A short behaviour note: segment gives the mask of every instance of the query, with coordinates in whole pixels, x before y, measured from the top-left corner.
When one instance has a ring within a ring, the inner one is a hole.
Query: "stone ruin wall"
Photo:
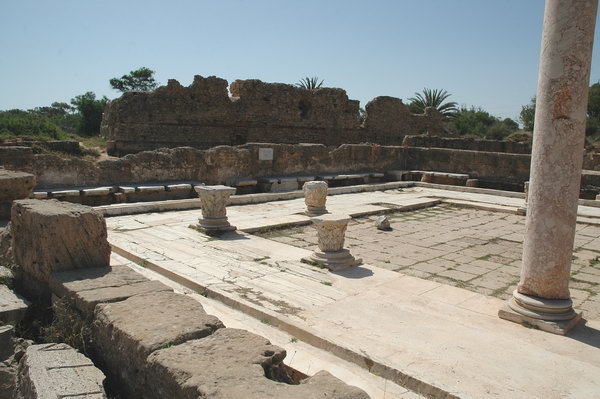
[[[320,144],[267,144],[252,143],[240,146],[220,146],[205,150],[184,147],[141,152],[120,158],[94,162],[78,158],[65,159],[51,154],[33,154],[29,148],[12,148],[12,152],[0,149],[0,155],[13,154],[0,159],[5,168],[29,172],[36,176],[39,188],[58,188],[181,181],[199,181],[209,184],[224,183],[227,179],[275,176],[298,176],[322,173],[338,173],[383,172],[391,170],[424,170],[445,172],[464,173],[491,180],[522,181],[528,180],[530,156],[525,154],[511,154],[444,149],[356,144],[348,144],[337,147],[330,147]],[[273,148],[273,160],[259,160],[259,148]]]
[[[226,80],[214,77],[195,76],[193,83],[186,88],[174,79],[152,92],[130,92],[109,103],[104,114],[101,130],[111,141],[108,147],[109,154],[117,156],[165,147],[170,148],[184,146],[205,149],[220,145],[237,145],[254,142],[285,143],[289,144],[312,143],[335,145],[370,142],[386,145],[400,145],[405,135],[427,133],[433,135],[443,135],[442,116],[435,109],[428,109],[424,115],[413,115],[400,99],[389,97],[377,97],[366,105],[367,118],[361,124],[358,101],[349,99],[344,89],[324,88],[312,91],[285,84],[267,83],[257,80],[236,80],[229,85]]]
[[[298,176],[327,173],[341,174],[398,170],[416,170],[455,173],[465,173],[480,180],[480,187],[496,188],[520,191],[523,183],[529,179],[530,155],[495,152],[487,152],[438,148],[387,146],[364,144],[349,144],[336,147],[319,144],[291,144],[250,143],[242,146],[220,146],[205,150],[186,147],[148,151],[128,155],[121,158],[94,162],[79,158],[66,159],[52,154],[33,154],[31,148],[21,147],[0,147],[0,167],[35,174],[38,189],[104,186],[124,184],[158,183],[184,181],[199,181],[208,184],[221,184],[230,179],[278,176]],[[600,191],[600,172],[585,169],[582,176],[582,190]],[[259,161],[259,148],[273,148],[273,161]]]
[[[445,148],[453,149],[476,151],[527,154],[531,154],[531,144],[518,142],[499,140],[492,140],[468,138],[460,138],[418,135],[408,135],[403,138],[402,146],[412,147]]]

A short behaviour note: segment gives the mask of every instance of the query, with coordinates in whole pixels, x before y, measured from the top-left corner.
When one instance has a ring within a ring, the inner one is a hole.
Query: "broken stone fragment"
[[[390,222],[387,216],[383,215],[381,216],[380,216],[375,220],[374,225],[377,229],[384,231],[391,230]]]

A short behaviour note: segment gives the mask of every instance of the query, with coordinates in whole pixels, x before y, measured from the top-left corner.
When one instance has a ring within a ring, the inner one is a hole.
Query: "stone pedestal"
[[[303,190],[305,198],[305,203],[307,207],[306,214],[310,216],[316,216],[321,215],[327,213],[326,206],[326,202],[328,190],[328,184],[323,181],[307,181],[303,186]]]
[[[216,235],[237,229],[229,223],[226,214],[226,206],[231,195],[235,193],[236,189],[234,188],[222,185],[215,186],[196,186],[195,189],[201,200],[202,218],[199,219],[199,227],[203,229],[208,235]]]
[[[326,215],[318,217],[311,218],[318,233],[318,249],[307,258],[303,259],[304,261],[313,262],[323,265],[332,271],[336,271],[341,270],[347,267],[358,265],[362,263],[362,259],[358,259],[351,255],[349,250],[343,248],[345,239],[345,234],[350,217],[345,215]]]
[[[573,311],[568,287],[575,231],[587,113],[588,89],[594,31],[598,0],[578,0],[564,1],[546,0],[538,83],[534,134],[532,149],[530,181],[528,193],[526,227],[521,278],[516,291],[506,307],[499,312],[500,317],[555,333],[564,334],[572,327],[580,316]]]

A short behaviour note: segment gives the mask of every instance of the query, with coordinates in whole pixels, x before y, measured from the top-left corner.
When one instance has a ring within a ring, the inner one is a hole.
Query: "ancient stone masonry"
[[[320,144],[269,144],[251,143],[239,146],[220,146],[205,150],[184,147],[142,152],[128,155],[118,159],[109,159],[97,162],[76,158],[66,159],[50,154],[34,154],[19,147],[0,148],[0,163],[12,169],[35,174],[38,189],[69,188],[74,187],[79,191],[87,187],[103,187],[109,191],[117,185],[137,185],[149,183],[200,182],[207,184],[232,184],[231,181],[251,182],[262,177],[272,178],[276,181],[283,181],[282,177],[288,177],[325,176],[329,174],[351,174],[369,172],[385,172],[395,170],[413,170],[468,174],[472,178],[478,179],[478,187],[523,191],[523,182],[529,180],[530,154],[524,154],[459,150],[447,148],[436,148],[385,146],[370,144],[347,144],[336,147],[330,147]],[[600,188],[600,172],[586,169],[581,178],[582,198],[594,199]],[[271,150],[271,159],[261,159],[260,150]],[[190,198],[191,187],[183,194],[178,198]],[[90,196],[82,195],[80,199],[92,200]],[[89,205],[99,205],[99,203],[82,202]],[[3,152],[9,156],[2,158]]]
[[[531,144],[511,141],[478,139],[468,138],[443,137],[424,135],[406,135],[403,140],[402,145],[409,147],[422,147],[445,148],[463,150],[509,153],[527,154],[531,153]]]
[[[109,103],[105,111],[101,131],[111,139],[108,148],[109,154],[120,155],[165,147],[189,146],[204,149],[220,145],[238,145],[251,142],[288,143],[319,143],[329,145],[366,142],[400,145],[404,135],[426,133],[438,135],[443,133],[440,114],[432,108],[422,115],[412,115],[400,99],[389,97],[377,97],[366,105],[367,117],[362,126],[359,114],[359,101],[348,99],[345,90],[334,88],[309,90],[285,84],[265,83],[259,80],[236,80],[229,85],[230,98],[226,80],[215,77],[195,76],[193,83],[186,88],[174,79],[150,93],[130,92]]]
[[[432,136],[441,136],[446,133],[442,125],[442,115],[433,108],[426,108],[425,113],[421,115],[415,115],[411,114],[407,106],[403,103],[401,99],[385,96],[381,96],[375,98],[367,104],[365,108],[367,115],[363,126],[365,131],[364,136],[364,141],[376,143],[384,145],[401,145],[404,135],[424,134],[425,133]]]

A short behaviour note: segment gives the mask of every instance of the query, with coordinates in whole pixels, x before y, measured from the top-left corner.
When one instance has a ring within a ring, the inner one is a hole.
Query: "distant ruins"
[[[413,115],[401,99],[390,97],[376,97],[365,106],[366,118],[361,122],[358,100],[349,100],[344,89],[328,88],[309,90],[286,84],[266,83],[259,80],[236,80],[229,85],[226,80],[213,76],[209,77],[195,76],[193,83],[186,88],[174,79],[152,92],[130,92],[110,102],[104,114],[101,130],[110,140],[107,150],[109,154],[118,156],[148,150],[186,146],[205,149],[220,145],[234,146],[253,142],[290,144],[313,143],[335,146],[351,143],[374,143],[384,145],[401,145],[404,136],[411,134],[443,135],[442,116],[437,110],[429,107],[423,115]]]

